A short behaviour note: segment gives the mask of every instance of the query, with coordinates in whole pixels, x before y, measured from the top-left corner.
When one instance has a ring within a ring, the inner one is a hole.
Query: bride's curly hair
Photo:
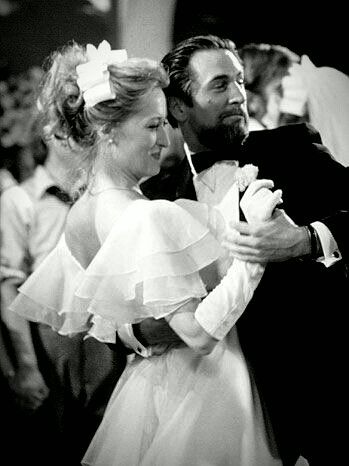
[[[110,82],[116,98],[101,102],[92,107],[86,107],[83,95],[77,83],[77,77],[76,67],[88,61],[85,47],[80,45],[75,42],[71,42],[62,48],[54,52],[44,63],[45,74],[41,86],[41,91],[38,101],[38,106],[42,116],[42,122],[47,136],[53,136],[72,140],[86,149],[94,147],[99,135],[108,134],[112,128],[121,123],[138,110],[139,99],[151,89],[155,87],[165,88],[168,84],[168,76],[161,64],[153,60],[134,58],[120,64],[112,64],[107,67],[110,73]]]

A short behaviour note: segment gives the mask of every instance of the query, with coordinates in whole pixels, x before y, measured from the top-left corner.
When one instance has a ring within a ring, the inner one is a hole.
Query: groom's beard
[[[223,119],[214,127],[202,127],[198,133],[199,142],[204,146],[211,150],[224,149],[241,146],[247,137],[249,132],[248,129],[248,115],[241,112],[241,119],[229,124],[225,124]]]

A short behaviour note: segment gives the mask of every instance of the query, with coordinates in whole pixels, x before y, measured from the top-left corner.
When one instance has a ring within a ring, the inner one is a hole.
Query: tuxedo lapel
[[[181,170],[179,171],[177,181],[176,198],[184,198],[193,200],[197,200],[197,198],[193,182],[193,176],[187,158],[185,158],[181,164]]]

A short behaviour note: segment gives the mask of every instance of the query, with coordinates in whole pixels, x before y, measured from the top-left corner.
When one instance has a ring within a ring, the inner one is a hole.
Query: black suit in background
[[[259,167],[259,178],[273,179],[276,188],[282,188],[285,212],[300,226],[319,220],[329,226],[343,256],[342,260],[329,268],[311,259],[295,259],[284,262],[268,264],[263,278],[247,308],[237,324],[240,342],[272,425],[277,443],[285,465],[292,465],[300,454],[306,457],[311,465],[324,464],[328,466],[346,464],[347,452],[345,426],[349,418],[348,407],[347,358],[347,315],[349,310],[347,265],[349,261],[349,169],[335,162],[321,143],[320,135],[308,125],[301,124],[251,133],[241,148],[224,154],[211,152],[192,155],[197,172],[209,167],[217,160],[237,159],[241,166],[249,162]],[[171,200],[181,197],[195,199],[195,195],[189,163],[185,160],[170,173],[162,173],[142,184],[143,193],[150,198],[165,198]]]

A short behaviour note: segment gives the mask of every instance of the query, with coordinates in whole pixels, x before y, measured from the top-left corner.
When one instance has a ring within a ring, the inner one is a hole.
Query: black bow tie
[[[224,160],[239,160],[240,156],[241,150],[236,150],[234,147],[234,150],[224,151],[209,151],[199,152],[191,155],[192,162],[195,169],[197,173],[199,173],[204,170],[213,166],[216,162]]]
[[[52,186],[48,188],[47,188],[46,192],[51,195],[55,196],[56,197],[61,201],[66,204],[70,206],[72,205],[74,201],[73,200],[69,194],[67,192],[56,186]]]

